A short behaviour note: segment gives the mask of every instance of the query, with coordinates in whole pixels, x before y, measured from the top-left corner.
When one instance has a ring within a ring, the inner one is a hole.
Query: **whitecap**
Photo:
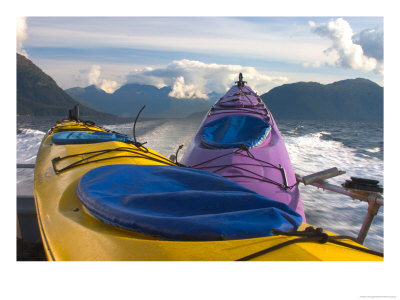
[[[38,130],[31,129],[21,128],[17,136],[17,163],[34,163],[36,159],[37,152],[39,148],[41,142],[45,134],[46,133]]]
[[[367,152],[373,153],[377,153],[381,151],[381,148],[380,147],[376,147],[374,148],[366,149]]]

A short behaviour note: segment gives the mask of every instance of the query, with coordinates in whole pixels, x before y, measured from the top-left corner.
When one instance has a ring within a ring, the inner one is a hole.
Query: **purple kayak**
[[[282,137],[272,115],[262,100],[242,79],[241,73],[239,79],[233,87],[211,107],[189,145],[180,163],[190,167],[210,171],[232,180],[253,191],[270,199],[286,204],[300,214],[306,223],[305,216],[294,172]]]

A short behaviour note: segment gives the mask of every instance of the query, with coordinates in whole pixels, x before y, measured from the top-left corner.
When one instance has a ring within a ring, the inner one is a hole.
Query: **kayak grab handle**
[[[58,161],[62,159],[60,157],[56,157],[52,159],[52,166],[55,173],[57,176],[60,172],[61,171],[57,169],[55,165],[57,161],[58,163]]]
[[[289,187],[288,184],[285,170],[284,169],[281,165],[282,164],[279,164],[279,168],[282,174],[283,179],[284,183],[282,187],[285,189],[287,189]]]

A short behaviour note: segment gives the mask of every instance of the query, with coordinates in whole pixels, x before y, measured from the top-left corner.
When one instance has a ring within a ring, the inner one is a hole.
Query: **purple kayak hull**
[[[181,163],[189,167],[211,171],[234,181],[255,192],[271,199],[288,205],[303,217],[303,223],[306,220],[295,175],[283,140],[273,117],[263,102],[250,87],[238,84],[232,87],[223,97],[218,100],[205,117],[183,156]],[[226,149],[211,147],[205,144],[202,135],[204,127],[216,120],[228,116],[249,116],[265,120],[270,126],[270,130],[266,138],[253,147],[239,147]]]

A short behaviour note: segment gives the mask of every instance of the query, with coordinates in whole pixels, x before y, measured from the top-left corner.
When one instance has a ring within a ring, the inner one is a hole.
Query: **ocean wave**
[[[328,182],[339,186],[352,176],[357,177],[374,179],[379,180],[383,185],[383,160],[376,157],[365,155],[360,155],[358,150],[345,145],[341,142],[328,139],[323,139],[323,134],[319,132],[296,137],[284,137],[287,149],[295,172],[302,176],[308,175],[316,172],[335,167],[346,172],[346,174],[329,179]],[[368,208],[367,204],[359,201],[354,201],[346,196],[308,186],[299,185],[304,208],[306,213],[307,221],[311,224],[339,234],[344,234],[356,236],[362,223]],[[380,209],[374,221],[373,227],[365,242],[366,246],[379,251],[383,251],[383,209]]]
[[[321,133],[312,133],[298,137],[284,137],[288,152],[295,171],[303,175],[309,174],[333,167],[337,167],[342,170],[346,171],[349,176],[364,177],[370,177],[378,180],[383,181],[383,160],[375,157],[365,155],[360,156],[357,149],[349,147],[338,141],[332,140],[321,139]]]
[[[374,147],[376,148],[366,149],[367,152],[373,153],[377,153],[381,151],[381,148],[379,147]]]
[[[26,128],[22,128],[17,130],[17,163],[34,163],[36,159],[36,155],[39,148],[41,142],[45,134],[45,132],[33,129]]]
[[[27,137],[42,136],[42,138],[45,134],[45,132],[39,130],[27,128],[21,128],[17,129],[17,135],[22,137],[23,138]]]
[[[332,133],[330,132],[325,131],[321,131],[321,132],[315,134],[321,137],[325,135],[332,135]]]

